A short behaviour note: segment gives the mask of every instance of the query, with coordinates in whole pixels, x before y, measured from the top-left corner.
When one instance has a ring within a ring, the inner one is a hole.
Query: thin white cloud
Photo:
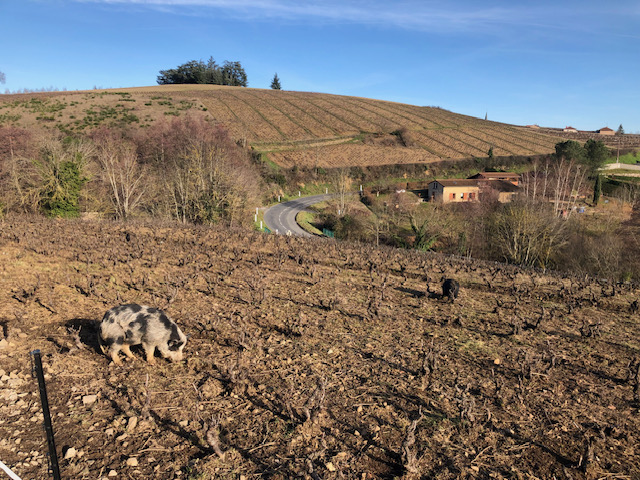
[[[176,13],[181,13],[182,9],[195,7],[222,10],[231,15],[251,19],[282,19],[292,21],[314,19],[327,22],[384,25],[410,29],[461,30],[494,25],[519,24],[529,20],[528,12],[513,8],[474,8],[467,4],[461,4],[450,6],[439,6],[421,1],[395,2],[346,0],[341,2],[329,1],[253,0],[78,0],[76,1],[120,5],[131,5],[171,9]]]
[[[526,28],[563,30],[567,31],[584,29],[594,19],[599,20],[604,16],[638,16],[638,9],[632,5],[601,9],[601,5],[580,0],[580,5],[563,4],[551,1],[543,1],[536,4],[523,5],[495,2],[495,6],[477,6],[476,2],[462,0],[454,2],[434,2],[423,0],[407,0],[400,2],[392,2],[381,0],[211,0],[75,0],[79,2],[153,8],[184,15],[205,15],[209,10],[212,14],[222,12],[231,17],[252,20],[281,20],[294,22],[314,20],[319,22],[384,26],[404,29],[430,31],[439,33],[469,31],[486,34],[500,33],[500,29]]]

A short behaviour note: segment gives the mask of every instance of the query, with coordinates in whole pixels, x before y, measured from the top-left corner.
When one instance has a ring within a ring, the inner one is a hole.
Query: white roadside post
[[[9,477],[10,479],[15,480],[22,480],[16,474],[7,467],[4,463],[0,461],[0,469],[4,471]]]

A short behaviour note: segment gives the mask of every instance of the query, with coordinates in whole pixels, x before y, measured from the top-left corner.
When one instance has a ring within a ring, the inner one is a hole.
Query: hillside
[[[28,353],[41,348],[63,478],[269,479],[518,478],[639,478],[640,381],[638,313],[630,308],[640,295],[637,285],[600,283],[586,278],[566,278],[507,266],[416,252],[197,227],[10,218],[0,220],[0,327],[0,459],[23,478],[46,478],[46,448],[37,390]],[[138,359],[116,368],[97,348],[96,323],[109,307],[132,301],[164,308],[188,335],[184,362],[172,364],[158,357],[156,367],[148,366],[134,346]],[[443,275],[461,283],[461,295],[452,305],[438,294]]]
[[[315,93],[197,85],[166,85],[123,89],[10,95],[0,95],[0,124],[27,127],[42,126],[72,132],[87,131],[101,125],[121,127],[145,127],[161,119],[188,114],[205,116],[214,122],[225,124],[236,140],[251,146],[255,151],[267,153],[270,161],[284,167],[323,167],[362,166],[434,162],[446,159],[485,157],[491,146],[496,156],[550,154],[560,139],[556,136],[521,127],[494,122],[454,113],[437,107],[422,107],[365,98]]]

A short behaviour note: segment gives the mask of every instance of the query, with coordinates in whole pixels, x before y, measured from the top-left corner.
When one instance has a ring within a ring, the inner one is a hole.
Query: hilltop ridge
[[[495,156],[532,156],[552,153],[560,137],[526,128],[477,118],[434,107],[416,106],[388,101],[330,94],[207,85],[159,85],[118,89],[0,95],[0,125],[30,128],[53,128],[68,132],[84,132],[100,126],[115,127],[146,127],[160,120],[188,114],[205,117],[226,127],[235,140],[259,153],[266,154],[269,160],[282,167],[305,166],[330,167],[425,163],[487,156],[491,147]]]

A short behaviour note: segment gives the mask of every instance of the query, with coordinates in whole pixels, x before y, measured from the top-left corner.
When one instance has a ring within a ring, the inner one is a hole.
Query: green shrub
[[[87,179],[82,176],[80,165],[74,161],[63,161],[55,171],[55,181],[42,191],[42,207],[43,211],[47,216],[69,218],[78,217],[80,212],[79,205],[79,198],[81,190]]]
[[[335,237],[339,239],[357,241],[365,241],[367,236],[365,222],[363,217],[359,215],[354,215],[348,214],[336,219],[334,226]]]

